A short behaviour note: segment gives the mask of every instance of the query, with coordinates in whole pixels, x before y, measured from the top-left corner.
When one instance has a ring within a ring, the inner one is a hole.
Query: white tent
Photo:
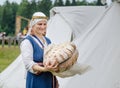
[[[119,48],[120,42],[119,36],[120,32],[120,25],[119,27],[120,19],[120,4],[116,2],[115,1],[112,5],[107,8],[99,6],[90,6],[60,7],[56,7],[52,9],[51,10],[51,17],[48,24],[47,35],[52,41],[54,43],[58,43],[66,41],[71,41],[71,40],[76,44],[80,54],[78,60],[79,63],[82,63],[91,65],[93,69],[90,71],[82,75],[77,75],[72,77],[66,78],[58,78],[60,84],[60,88],[112,88],[120,88],[120,75],[119,77],[120,72],[118,68],[120,63],[120,56],[119,51],[120,53],[120,46]],[[25,71],[24,66],[22,60],[20,55],[11,65],[0,74],[0,88],[25,88],[24,69]]]

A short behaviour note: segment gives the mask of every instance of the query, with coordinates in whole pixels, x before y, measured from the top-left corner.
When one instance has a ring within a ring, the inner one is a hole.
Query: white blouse
[[[30,73],[34,73],[35,75],[35,73],[32,68],[32,67],[34,64],[38,64],[37,63],[33,61],[33,49],[32,45],[28,39],[25,39],[25,40],[21,42],[20,48],[23,61],[25,65],[26,70],[32,72]],[[42,47],[38,40],[36,38],[32,37],[38,44],[41,48]],[[44,46],[47,46],[46,39],[45,42]],[[44,39],[45,39],[45,38],[44,37]]]

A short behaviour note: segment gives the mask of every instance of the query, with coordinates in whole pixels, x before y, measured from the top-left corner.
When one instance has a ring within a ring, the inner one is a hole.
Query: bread
[[[58,69],[59,67],[59,72],[62,72],[67,70],[71,68],[69,67],[72,67],[74,64],[74,62],[75,64],[78,58],[78,51],[76,49],[75,51],[71,57],[67,60],[59,64]]]
[[[51,65],[52,66],[58,66],[58,70],[61,72],[62,71],[64,71],[68,69],[77,61],[78,55],[78,50],[77,52],[76,48],[75,44],[74,44],[70,42],[66,42],[64,43],[57,44],[55,45],[56,44],[51,44],[46,48],[44,50],[44,61],[43,62],[45,67],[47,67]]]

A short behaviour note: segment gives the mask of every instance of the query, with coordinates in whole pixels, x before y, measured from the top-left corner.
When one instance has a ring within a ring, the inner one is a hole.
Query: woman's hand
[[[32,67],[33,71],[36,72],[45,72],[49,70],[45,67],[42,66],[44,65],[34,64]]]
[[[57,60],[53,60],[55,61],[49,61],[44,64],[45,68],[48,68],[46,69],[53,72],[57,72],[59,70],[58,67],[59,64]]]
[[[59,72],[59,68],[57,66],[55,67],[48,66],[47,69],[51,72]]]

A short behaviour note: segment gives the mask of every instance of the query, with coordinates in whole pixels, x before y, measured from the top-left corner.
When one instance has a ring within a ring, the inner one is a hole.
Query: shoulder
[[[21,42],[20,47],[21,51],[23,50],[30,49],[28,50],[32,49],[32,45],[30,41],[27,39],[25,39]]]
[[[30,45],[31,44],[30,40],[30,36],[28,36],[24,38],[21,43],[21,46],[26,45]]]
[[[32,43],[33,41],[33,37],[29,35],[27,36],[22,40],[25,41],[23,40],[28,41]]]
[[[26,45],[31,44],[29,40],[28,39],[24,39],[21,43],[21,45]]]

